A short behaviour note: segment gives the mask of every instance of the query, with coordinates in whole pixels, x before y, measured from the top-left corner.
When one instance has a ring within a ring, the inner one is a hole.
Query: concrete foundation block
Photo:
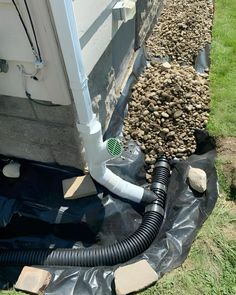
[[[63,106],[54,106],[52,107],[40,105],[33,102],[32,103],[32,107],[39,121],[54,123],[58,123],[66,125],[73,125],[75,120],[74,110],[73,109],[73,105]]]
[[[0,116],[0,137],[2,142],[6,138],[10,139],[14,139],[16,145],[18,142],[33,143],[42,144],[52,146],[52,145],[59,146],[63,144],[69,146],[73,146],[76,144],[75,135],[75,130],[73,127],[63,126],[59,126],[51,124],[45,124],[37,121],[33,121],[20,118],[16,118],[12,119],[11,117],[6,117]]]
[[[12,97],[10,96],[1,95],[0,98],[0,115],[7,116],[19,117],[29,119],[36,119],[34,112],[32,108],[28,99]]]

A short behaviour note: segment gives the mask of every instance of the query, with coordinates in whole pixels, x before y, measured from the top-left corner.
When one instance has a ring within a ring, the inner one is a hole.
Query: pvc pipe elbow
[[[155,193],[144,188],[128,182],[124,180],[115,174],[109,169],[108,169],[104,163],[97,166],[90,167],[90,173],[93,178],[99,183],[118,196],[135,202],[138,203],[142,202],[147,203],[151,203],[156,200],[157,197]]]

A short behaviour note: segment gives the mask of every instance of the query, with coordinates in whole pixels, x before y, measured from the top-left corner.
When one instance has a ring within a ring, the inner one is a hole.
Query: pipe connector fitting
[[[145,211],[146,212],[152,211],[157,212],[164,215],[165,202],[167,191],[170,173],[170,166],[168,161],[166,157],[163,156],[159,158],[158,159],[154,167],[152,178],[151,188],[151,192],[155,195],[155,199],[146,206]]]
[[[160,214],[164,217],[165,211],[163,207],[156,202],[153,202],[153,203],[146,206],[145,209],[145,213],[150,212],[156,212]]]

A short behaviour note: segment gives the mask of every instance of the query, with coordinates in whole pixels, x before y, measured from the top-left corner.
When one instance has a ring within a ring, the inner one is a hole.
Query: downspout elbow
[[[156,194],[152,191],[128,182],[124,180],[120,177],[107,168],[106,163],[109,160],[116,157],[111,155],[108,151],[107,142],[103,142],[102,138],[101,125],[99,121],[98,122],[95,116],[92,121],[87,126],[79,124],[77,126],[80,133],[83,139],[85,148],[87,161],[90,174],[95,180],[116,195],[123,198],[139,203],[149,204],[155,201],[157,198]]]
[[[95,165],[89,167],[91,176],[99,183],[105,187],[110,191],[119,197],[123,198],[139,203],[149,204],[154,202],[157,198],[157,195],[153,192],[149,190],[124,180],[111,171],[110,169],[106,167],[105,163],[101,163],[103,164]]]

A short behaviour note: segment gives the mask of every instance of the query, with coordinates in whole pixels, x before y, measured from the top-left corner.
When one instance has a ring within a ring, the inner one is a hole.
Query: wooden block
[[[114,272],[115,284],[116,294],[119,295],[123,295],[139,291],[149,286],[158,280],[158,276],[157,274],[145,259],[140,261],[126,266],[120,267]]]
[[[93,181],[90,175],[86,175],[82,176],[75,177],[68,179],[64,179],[62,182],[63,186],[64,198],[67,199],[75,199],[93,195],[97,194],[97,191]]]
[[[46,289],[49,284],[51,280],[52,276],[48,271],[32,267],[25,266],[22,271],[16,283],[15,288],[15,289],[34,294],[43,294],[45,289]]]

